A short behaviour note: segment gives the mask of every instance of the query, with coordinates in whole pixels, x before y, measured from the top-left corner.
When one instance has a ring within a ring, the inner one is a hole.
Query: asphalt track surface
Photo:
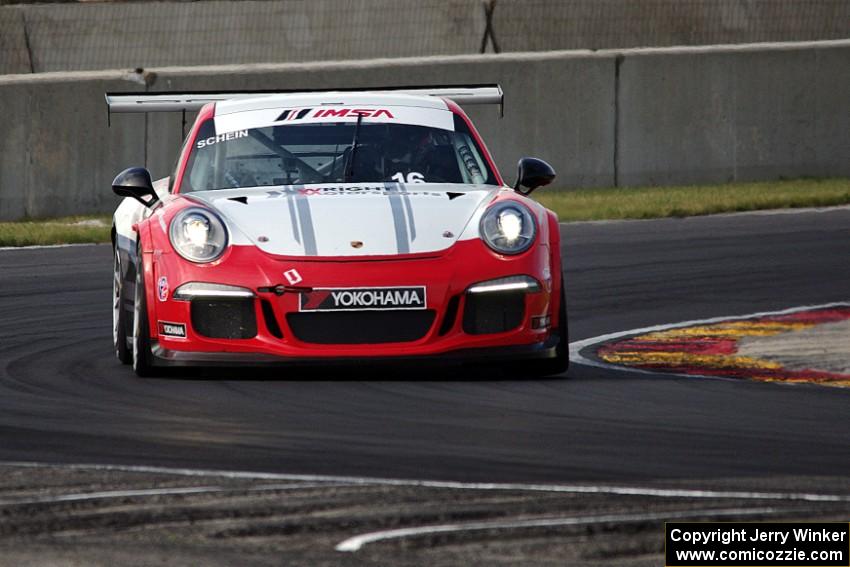
[[[379,477],[514,482],[630,482],[845,475],[850,466],[850,391],[812,386],[791,386],[638,374],[573,365],[565,378],[539,380],[421,372],[397,371],[388,375],[361,368],[282,372],[277,377],[240,369],[213,376],[142,380],[117,363],[111,351],[111,252],[108,246],[0,251],[0,460],[57,463],[103,463]],[[848,300],[850,289],[850,209],[822,212],[735,215],[675,220],[575,224],[562,226],[571,340],[651,325]]]

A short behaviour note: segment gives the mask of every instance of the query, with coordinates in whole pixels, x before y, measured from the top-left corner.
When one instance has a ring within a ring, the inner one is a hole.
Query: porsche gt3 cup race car
[[[125,198],[114,214],[114,346],[118,359],[145,377],[161,366],[263,365],[372,359],[379,361],[521,362],[518,368],[530,375],[561,374],[567,367],[567,329],[557,216],[524,195],[554,179],[554,170],[541,160],[523,157],[514,189],[505,184],[481,138],[459,104],[503,104],[499,86],[422,89],[285,93],[107,94],[110,112],[198,111],[171,176],[153,183],[146,168],[130,168],[116,176],[112,191]]]

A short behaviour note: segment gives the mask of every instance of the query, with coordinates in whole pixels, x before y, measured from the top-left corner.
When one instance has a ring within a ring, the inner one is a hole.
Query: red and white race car
[[[465,362],[522,361],[521,370],[538,376],[566,371],[568,348],[557,215],[524,195],[554,179],[554,170],[540,159],[522,158],[515,188],[507,187],[478,133],[458,104],[503,103],[499,86],[393,90],[284,93],[107,94],[110,112],[199,111],[170,177],[153,183],[146,168],[129,168],[115,178],[112,191],[125,198],[114,215],[114,345],[118,358],[145,377],[161,366],[265,365],[371,359],[389,361],[430,359]]]

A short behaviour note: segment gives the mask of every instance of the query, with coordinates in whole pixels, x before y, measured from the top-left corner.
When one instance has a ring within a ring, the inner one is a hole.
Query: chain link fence
[[[850,37],[850,0],[279,0],[253,0],[181,2],[77,2],[42,4],[18,4],[13,0],[0,0],[0,25],[0,74],[125,68],[289,62],[530,51],[836,39]]]

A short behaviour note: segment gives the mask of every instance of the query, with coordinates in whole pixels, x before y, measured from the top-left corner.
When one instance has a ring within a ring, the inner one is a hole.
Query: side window
[[[211,180],[209,174],[211,171],[211,164],[209,158],[203,159],[207,153],[199,151],[198,144],[204,144],[207,139],[215,136],[215,128],[214,121],[210,119],[200,126],[196,139],[196,147],[189,148],[190,154],[186,166],[180,190],[181,193],[185,193],[204,189]],[[200,160],[203,163],[195,163]]]
[[[174,185],[177,174],[177,170],[180,163],[181,157],[186,149],[189,139],[188,134],[183,142],[171,169],[171,173],[169,178],[168,187],[168,193],[174,193]]]
[[[462,165],[461,169],[464,175],[465,182],[495,185],[496,181],[493,173],[487,165],[483,156],[483,150],[477,145],[467,124],[461,117],[455,114],[454,119],[455,132],[454,143],[459,161]]]
[[[180,149],[174,162],[168,182],[168,192],[172,194],[177,190],[174,186],[175,180],[177,176],[177,171],[184,153],[187,149],[191,132],[185,135],[183,141],[180,146]],[[183,120],[183,126],[185,132],[186,115],[184,111]],[[195,112],[191,116],[197,116]]]

